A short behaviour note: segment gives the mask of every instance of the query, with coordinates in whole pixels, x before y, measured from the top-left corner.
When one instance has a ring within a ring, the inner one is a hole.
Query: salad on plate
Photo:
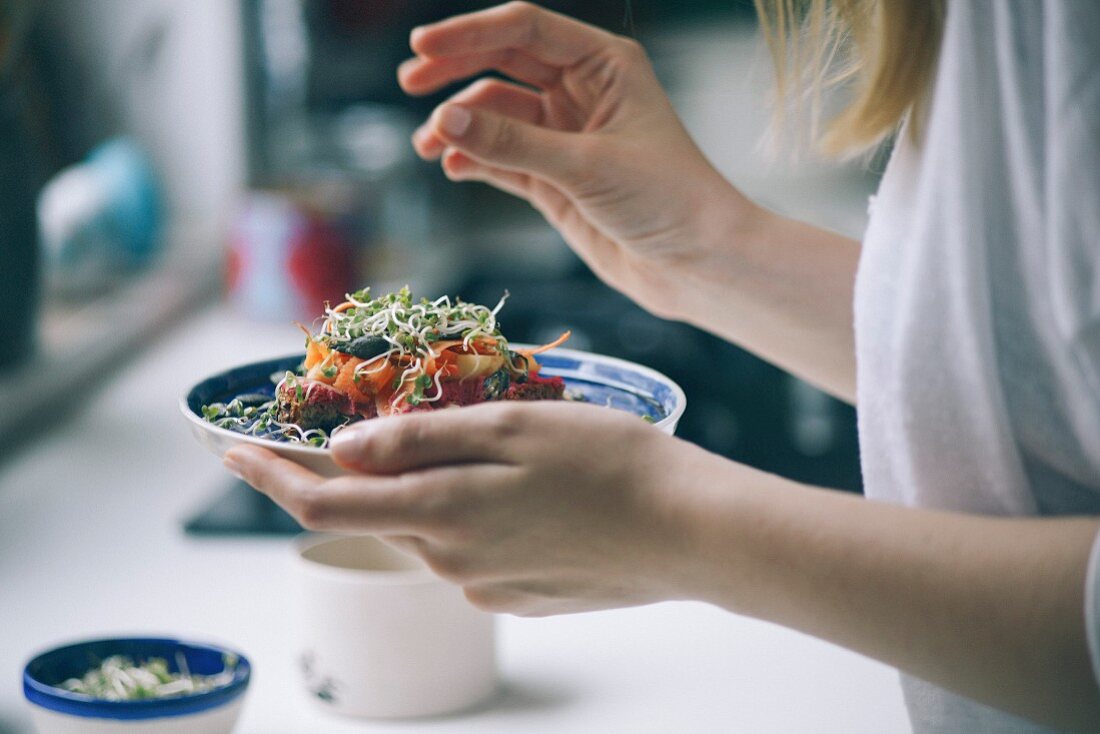
[[[501,332],[497,317],[506,300],[507,292],[493,308],[448,297],[414,300],[408,288],[373,298],[369,287],[348,295],[343,303],[326,307],[317,332],[299,324],[306,335],[306,356],[297,370],[273,376],[273,391],[238,395],[228,401],[202,405],[202,416],[207,422],[241,433],[324,447],[332,435],[351,423],[382,416],[463,406],[498,400],[558,400],[567,398],[564,380],[557,376],[542,376],[535,355],[563,344],[571,336],[568,331],[549,344],[532,348],[512,347]]]

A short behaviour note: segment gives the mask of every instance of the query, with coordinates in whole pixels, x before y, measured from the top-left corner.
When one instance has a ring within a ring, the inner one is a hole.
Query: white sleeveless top
[[[869,497],[906,504],[999,515],[1100,514],[1100,0],[949,0],[946,28],[924,138],[918,148],[902,135],[873,203],[856,282],[855,311],[860,446],[865,488]],[[915,732],[1036,732],[1048,730],[903,675],[903,687]],[[1100,656],[1100,582],[1089,581],[1087,618],[1095,668]],[[1095,552],[1090,578],[1100,573],[1100,553]]]

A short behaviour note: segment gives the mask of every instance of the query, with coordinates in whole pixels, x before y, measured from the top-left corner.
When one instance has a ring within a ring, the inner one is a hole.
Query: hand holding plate
[[[311,529],[374,533],[421,557],[435,573],[461,585],[473,603],[488,610],[540,615],[645,603],[673,597],[689,560],[682,554],[676,504],[685,502],[683,482],[699,449],[663,434],[635,416],[597,406],[562,403],[496,404],[366,421],[343,430],[332,439],[334,459],[355,474],[328,480],[252,446],[233,449],[226,456],[227,464]]]

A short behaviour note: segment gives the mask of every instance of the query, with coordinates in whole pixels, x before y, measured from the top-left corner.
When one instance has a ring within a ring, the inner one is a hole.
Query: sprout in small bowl
[[[137,724],[143,732],[162,734],[226,734],[231,731],[238,717],[251,672],[249,661],[236,651],[217,646],[162,638],[118,638],[93,640],[66,645],[39,654],[27,663],[23,677],[24,693],[33,710],[36,727],[41,734],[97,733],[134,732]]]

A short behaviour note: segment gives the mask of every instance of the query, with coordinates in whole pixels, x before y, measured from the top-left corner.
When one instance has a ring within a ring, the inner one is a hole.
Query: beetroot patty
[[[356,405],[350,397],[331,386],[317,381],[302,381],[296,384],[284,383],[277,393],[277,418],[278,422],[295,424],[303,430],[318,429],[330,431],[336,426],[364,418],[375,417],[374,406]],[[563,398],[565,385],[562,377],[545,377],[530,375],[525,380],[501,384],[499,374],[486,378],[442,383],[442,394],[438,400],[423,401],[416,405],[403,401],[397,404],[392,411],[396,414],[425,411],[455,406],[465,406],[499,400],[554,400]]]
[[[337,426],[348,422],[349,418],[355,415],[355,405],[349,396],[324,383],[315,381],[303,382],[296,384],[284,383],[276,393],[277,405],[276,418],[278,422],[296,424],[304,430],[318,428],[329,432]]]
[[[504,400],[548,400],[563,399],[565,384],[563,378],[557,376],[545,378],[535,375],[530,377],[523,383],[513,383],[503,395]]]

